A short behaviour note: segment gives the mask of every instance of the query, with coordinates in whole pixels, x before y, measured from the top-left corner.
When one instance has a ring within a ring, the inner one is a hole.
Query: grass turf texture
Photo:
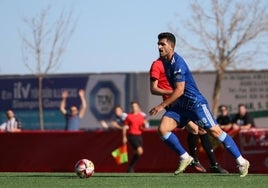
[[[85,187],[92,188],[96,187],[101,188],[105,187],[114,188],[129,188],[133,187],[146,188],[167,188],[180,187],[184,188],[187,187],[192,188],[196,187],[200,188],[204,187],[209,188],[209,187],[218,188],[222,187],[227,188],[235,187],[244,188],[248,187],[261,188],[268,187],[268,174],[249,174],[247,177],[241,178],[236,174],[226,174],[228,175],[206,173],[200,174],[190,173],[186,173],[175,176],[171,173],[96,173],[91,177],[87,179],[78,178],[75,173],[0,173],[0,187],[37,188],[59,188],[78,187],[80,188]]]

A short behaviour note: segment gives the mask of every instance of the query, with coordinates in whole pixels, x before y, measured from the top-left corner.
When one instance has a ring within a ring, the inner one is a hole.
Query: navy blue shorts
[[[164,115],[175,120],[178,124],[180,128],[181,127],[186,126],[189,121],[192,121],[200,127],[204,129],[209,129],[214,126],[218,124],[215,118],[211,112],[208,106],[208,104],[199,104],[201,105],[197,105],[197,107],[190,109],[182,109],[175,105],[167,109],[167,110]]]

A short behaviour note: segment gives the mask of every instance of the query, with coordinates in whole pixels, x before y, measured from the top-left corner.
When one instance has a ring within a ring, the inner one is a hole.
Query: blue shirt
[[[188,109],[192,109],[196,107],[201,104],[207,104],[207,101],[201,93],[198,88],[195,82],[191,72],[183,58],[176,53],[174,53],[172,60],[169,62],[165,62],[164,65],[165,71],[169,82],[172,88],[175,89],[175,86],[176,82],[185,82],[185,86],[183,95],[179,97],[175,103],[175,104],[179,106],[179,108]]]
[[[78,115],[74,116],[69,115],[71,114],[66,114],[66,130],[73,131],[79,130],[80,122],[81,119],[80,118]]]

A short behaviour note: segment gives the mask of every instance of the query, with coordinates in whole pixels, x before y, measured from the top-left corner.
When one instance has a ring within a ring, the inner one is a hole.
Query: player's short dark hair
[[[135,104],[140,105],[138,101],[134,100],[130,102],[131,105]]]
[[[247,108],[245,107],[247,106],[243,103],[239,103],[241,104],[238,104],[238,108],[243,107]]]
[[[123,110],[122,106],[120,105],[115,105],[113,108],[114,111],[115,109],[119,108]]]
[[[5,113],[8,114],[8,111],[12,111],[14,113],[13,109],[9,108],[6,108],[8,109],[5,109]]]
[[[218,107],[219,112],[222,108],[225,108],[227,111],[228,109],[227,105],[223,104]]]
[[[158,40],[165,39],[167,39],[167,41],[171,42],[175,47],[176,41],[175,35],[169,32],[163,32],[158,35]]]

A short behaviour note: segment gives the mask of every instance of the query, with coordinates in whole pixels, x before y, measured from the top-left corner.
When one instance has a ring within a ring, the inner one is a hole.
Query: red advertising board
[[[113,150],[122,144],[122,136],[120,131],[90,131],[86,132],[82,131],[75,132],[57,131],[26,131],[18,133],[0,133],[0,140],[1,155],[0,166],[0,172],[72,172],[74,167],[75,162],[81,158],[87,158],[93,161],[96,167],[96,172],[125,172],[128,164],[118,165],[111,154]],[[144,153],[137,164],[136,172],[173,172],[177,167],[179,160],[178,156],[165,145],[158,136],[157,131],[154,129],[145,131],[143,135],[144,143]],[[255,129],[247,132],[241,132],[233,138],[238,144],[244,157],[248,159],[251,165],[248,173],[268,173],[268,129]],[[235,161],[229,153],[219,144],[215,149],[216,157],[220,165],[232,173],[239,173]],[[209,171],[209,161],[206,154],[200,146],[199,151],[199,156],[200,160]],[[179,130],[175,133],[179,136],[182,143],[187,148],[186,140],[187,132]],[[133,155],[129,146],[129,158]],[[190,167],[185,172],[194,172]]]

